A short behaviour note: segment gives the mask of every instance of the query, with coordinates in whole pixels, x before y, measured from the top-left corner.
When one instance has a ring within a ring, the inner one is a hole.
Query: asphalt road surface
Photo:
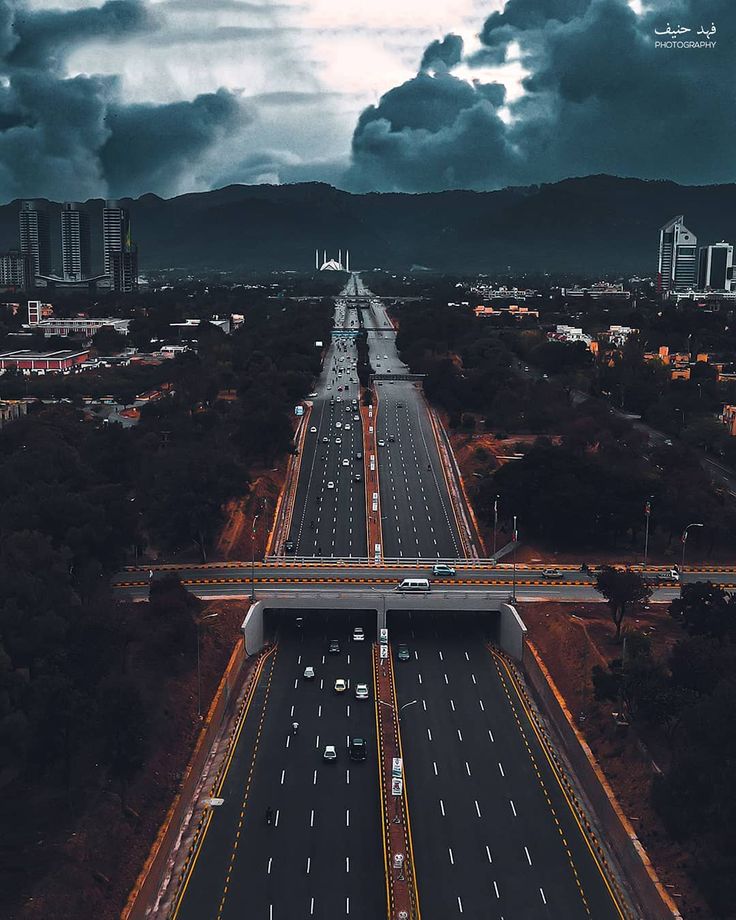
[[[349,621],[322,617],[295,628],[295,615],[281,623],[277,650],[263,673],[237,745],[222,792],[223,804],[215,808],[176,917],[180,920],[295,920],[299,918],[375,920],[386,915],[386,902],[377,767],[371,641],[375,641],[375,619],[353,614]],[[365,762],[351,762],[346,749],[349,736],[367,740],[367,756]],[[351,641],[352,625],[366,623],[366,639],[362,642]],[[355,684],[368,683],[369,699],[355,699]],[[337,694],[332,687],[339,676],[350,683],[347,691]],[[335,745],[337,761],[324,762],[324,746]],[[328,639],[339,638],[340,654],[328,654]],[[315,680],[304,680],[304,668],[309,665],[315,668]],[[274,814],[272,825],[267,825],[266,810],[270,807]],[[292,734],[292,722],[299,722],[297,735]]]
[[[538,920],[549,918],[612,920],[621,916],[514,690],[483,643],[482,620],[471,616],[425,615],[421,619],[391,616],[390,635],[394,649],[401,640],[408,644],[411,660],[395,662],[399,707],[403,706],[401,725],[421,908],[423,920],[447,920],[454,917]]]
[[[378,379],[375,388],[378,399],[377,419],[378,459],[384,557],[459,558],[463,553],[438,450],[419,382]],[[371,308],[363,312],[363,324],[367,331],[371,364],[376,375],[400,375],[410,373],[396,351],[396,334],[383,304],[356,278],[356,292],[365,295]]]
[[[367,545],[362,450],[362,428],[358,406],[360,391],[356,369],[357,353],[354,339],[334,336],[326,353],[323,370],[316,387],[301,457],[300,470],[289,536],[295,556],[367,556]],[[335,328],[350,330],[358,328],[357,312],[338,297],[335,310]]]

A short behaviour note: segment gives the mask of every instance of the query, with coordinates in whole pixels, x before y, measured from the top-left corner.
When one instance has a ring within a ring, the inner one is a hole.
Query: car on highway
[[[328,650],[329,654],[340,654],[340,645],[338,640],[332,639],[329,643]]]
[[[393,435],[389,435],[388,439],[390,443],[391,442],[395,442],[395,436]]]
[[[350,422],[345,422],[344,425],[344,429],[347,430],[351,429],[351,425]]]
[[[336,402],[340,403],[342,400],[343,399],[339,396],[337,397],[336,398]]]
[[[342,423],[339,421],[336,422],[336,427],[337,429],[341,429],[342,427]]]
[[[342,678],[336,678],[334,685],[334,691],[337,693],[344,693],[347,689],[347,681]]]
[[[431,590],[431,586],[429,580],[425,578],[405,578],[397,585],[395,590],[402,592],[427,592]]]
[[[365,739],[358,737],[354,737],[350,739],[349,748],[349,756],[351,761],[358,762],[363,762],[366,758],[366,749],[367,747]]]
[[[329,443],[329,437],[325,436],[323,436],[322,441],[322,443]]]
[[[356,452],[355,455],[355,459],[358,460],[362,460],[362,453],[360,452]]]
[[[342,442],[341,437],[336,437],[335,439],[335,443],[337,444],[341,444]]]
[[[436,576],[456,576],[456,569],[448,564],[438,563],[433,566],[432,570],[432,574]]]
[[[358,420],[359,422],[359,415],[357,414],[353,416],[353,420],[357,422]]]
[[[355,473],[353,478],[355,483],[363,481],[362,480],[362,478],[360,474],[359,473]]]
[[[368,687],[367,683],[357,683],[355,689],[355,699],[368,699],[369,695]]]
[[[381,447],[385,446],[385,442],[383,439],[379,439],[378,442],[378,446],[382,446]]]
[[[399,643],[397,650],[397,657],[399,661],[406,661],[410,660],[411,655],[407,644],[403,643]]]
[[[547,579],[558,579],[563,577],[563,573],[559,569],[555,568],[547,568],[542,571],[542,576]]]
[[[283,545],[283,549],[284,553],[289,554],[293,554],[295,549],[295,543],[291,540],[286,540]]]
[[[331,385],[327,385],[326,389],[329,391],[333,388],[332,387]]]
[[[358,626],[353,629],[353,633],[352,635],[353,641],[364,641],[365,635],[363,627]]]
[[[345,466],[349,466],[349,460],[346,458],[344,458],[342,462],[342,465]]]
[[[313,392],[308,394],[308,398],[315,398],[319,395],[318,394],[317,392]]]
[[[315,680],[315,672],[314,667],[310,666],[306,666],[304,672],[303,676],[305,680]]]
[[[313,425],[310,429],[311,434],[312,433],[316,433],[317,432],[317,428],[314,426]]]
[[[334,481],[328,481],[327,484],[327,489],[330,490],[334,489],[335,488],[335,484]]]
[[[326,745],[324,749],[323,756],[323,760],[327,762],[335,762],[337,759],[337,754],[336,749],[334,745]]]

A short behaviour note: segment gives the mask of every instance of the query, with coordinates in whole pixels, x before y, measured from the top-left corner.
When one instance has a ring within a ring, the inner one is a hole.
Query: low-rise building
[[[727,429],[730,436],[736,436],[736,406],[732,405],[724,405],[721,414],[719,415],[719,419]]]
[[[573,343],[582,342],[589,348],[592,342],[592,337],[583,332],[582,328],[562,324],[558,324],[553,331],[547,332],[547,338],[552,341],[556,341],[568,343]]]
[[[23,400],[0,400],[0,429],[5,425],[27,414],[27,403]]]
[[[594,300],[600,299],[629,300],[631,296],[631,292],[624,289],[623,284],[613,284],[601,281],[588,286],[575,286],[561,289],[562,296],[568,298],[582,298],[587,297]]]
[[[527,307],[523,305],[512,304],[505,307],[499,307],[479,305],[474,308],[474,313],[476,317],[487,318],[496,318],[504,316],[509,316],[517,320],[532,319],[539,319],[539,311]]]
[[[10,370],[19,371],[24,374],[67,373],[80,369],[89,356],[89,351],[85,350],[76,351],[70,350],[60,350],[46,353],[40,352],[34,352],[28,349],[0,353],[0,371]]]

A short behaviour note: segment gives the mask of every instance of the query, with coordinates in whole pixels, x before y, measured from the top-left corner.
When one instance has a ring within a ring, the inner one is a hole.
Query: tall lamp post
[[[218,617],[220,613],[213,613],[203,617],[197,621],[197,683],[198,719],[202,720],[201,705],[201,675],[200,652],[200,630],[202,622]]]
[[[651,495],[647,500],[645,506],[645,533],[644,556],[643,564],[644,574],[646,575],[648,559],[649,529],[650,525],[651,505]]]
[[[512,536],[513,544],[513,566],[512,589],[512,601],[516,604],[516,545],[518,540],[517,521],[517,516],[514,514],[513,521],[513,532]]]
[[[493,512],[494,510],[493,538],[493,555],[494,563],[496,562],[497,542],[498,511],[498,504],[499,496],[498,494],[495,496]]]
[[[682,550],[680,572],[680,597],[682,597],[685,559],[685,555],[688,533],[689,529],[694,527],[699,528],[705,527],[703,523],[690,523],[684,528],[682,535]]]
[[[261,507],[255,515],[253,519],[251,538],[251,584],[250,599],[252,603],[255,599],[255,537],[257,521],[263,509],[263,503]]]

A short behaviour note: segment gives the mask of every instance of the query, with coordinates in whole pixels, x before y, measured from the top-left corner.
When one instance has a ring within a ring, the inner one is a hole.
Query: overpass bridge
[[[269,633],[268,614],[272,611],[296,611],[308,615],[308,611],[367,610],[376,613],[376,629],[386,628],[390,613],[401,611],[416,611],[422,614],[441,611],[488,615],[495,640],[502,650],[517,660],[521,660],[526,628],[514,606],[496,592],[485,590],[462,591],[458,590],[435,590],[427,592],[400,592],[378,588],[342,590],[326,586],[316,590],[289,590],[273,591],[261,599],[253,601],[242,625],[246,652],[250,655],[258,653],[267,641]]]

